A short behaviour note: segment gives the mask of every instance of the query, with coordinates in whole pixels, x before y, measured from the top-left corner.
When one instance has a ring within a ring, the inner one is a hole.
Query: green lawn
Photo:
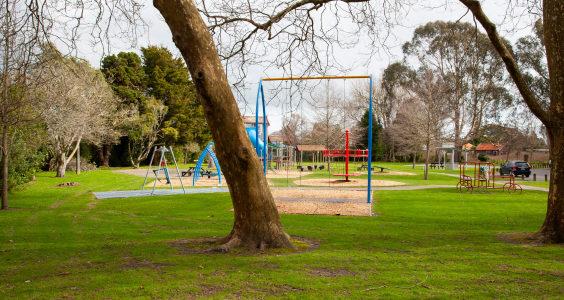
[[[92,171],[77,175],[70,173],[66,179],[54,178],[54,173],[39,173],[38,180],[10,194],[10,205],[21,209],[0,212],[0,299],[104,299],[275,298],[304,299],[417,299],[421,298],[466,299],[514,298],[518,299],[561,298],[564,293],[564,248],[559,246],[529,247],[501,242],[495,237],[499,233],[534,231],[540,228],[545,214],[547,192],[525,191],[519,195],[481,190],[470,194],[462,194],[451,188],[413,191],[375,191],[373,209],[379,217],[350,217],[295,215],[281,215],[286,231],[291,235],[318,239],[321,244],[316,251],[301,254],[276,256],[192,255],[182,255],[170,244],[179,239],[227,235],[234,224],[229,194],[201,194],[119,199],[96,200],[90,191],[138,189],[144,178],[111,173],[107,171]],[[50,186],[74,180],[84,186],[55,188]]]

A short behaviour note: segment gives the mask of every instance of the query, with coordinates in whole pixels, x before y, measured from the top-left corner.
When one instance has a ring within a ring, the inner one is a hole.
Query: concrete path
[[[97,199],[123,198],[136,197],[162,196],[169,195],[188,194],[207,193],[227,193],[230,191],[228,189],[220,188],[207,188],[185,189],[185,192],[181,189],[155,189],[154,194],[152,194],[152,187],[151,189],[128,191],[121,191],[99,192],[93,192]]]

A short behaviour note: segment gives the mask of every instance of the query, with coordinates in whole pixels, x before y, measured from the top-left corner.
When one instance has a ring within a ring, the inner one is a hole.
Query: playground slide
[[[246,130],[248,134],[253,145],[257,151],[257,153],[261,153],[263,151],[264,145],[264,143],[259,137],[258,142],[258,146],[257,148],[256,135],[256,128],[254,127],[246,127]]]

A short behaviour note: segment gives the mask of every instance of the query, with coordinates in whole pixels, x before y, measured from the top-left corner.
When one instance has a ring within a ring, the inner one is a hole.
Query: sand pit
[[[355,199],[365,201],[368,192],[364,191],[334,190],[315,190],[293,189],[275,189],[271,191],[274,198],[314,198],[350,199]]]
[[[345,203],[336,203],[317,201],[292,201],[274,200],[279,213],[284,214],[304,214],[327,215],[357,216],[371,216],[371,205],[367,203],[357,203],[353,202]]]
[[[303,172],[292,170],[287,171],[283,170],[275,170],[276,173],[272,172],[274,171],[268,170],[266,176],[268,178],[297,178],[302,177],[313,174],[313,172]]]
[[[416,175],[418,174],[406,172],[381,172],[377,171],[379,172],[372,172],[372,175]],[[365,172],[361,172],[361,174],[367,175],[369,173]]]
[[[212,177],[208,179],[207,177],[200,177],[194,186],[219,186],[219,181],[218,177]],[[187,177],[182,179],[185,187],[193,186],[192,185],[193,180],[192,177]],[[157,183],[156,187],[170,187],[170,186],[165,179],[160,179]],[[171,178],[171,182],[174,187],[181,187],[180,179],[176,178]],[[224,178],[222,176],[222,185],[220,186],[227,187],[228,185]],[[152,187],[155,181],[150,181],[152,182],[147,183],[147,187]],[[268,181],[268,185],[273,185],[272,182]]]
[[[328,215],[359,216],[371,216],[371,205],[366,202],[366,191],[325,190],[288,189],[276,189],[271,191],[280,214],[305,214]]]
[[[352,179],[347,182],[343,180],[313,179],[307,180],[300,180],[294,181],[295,184],[303,186],[323,186],[346,187],[361,187],[368,186],[368,180],[362,180]],[[405,185],[405,183],[395,181],[373,180],[372,179],[371,184],[373,187],[380,186],[396,186]]]

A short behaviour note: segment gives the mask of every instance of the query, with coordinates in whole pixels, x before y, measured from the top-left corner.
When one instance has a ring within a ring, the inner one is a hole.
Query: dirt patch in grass
[[[147,260],[140,260],[134,259],[132,260],[128,260],[128,262],[120,268],[121,270],[136,269],[143,268],[160,269],[166,267],[173,267],[176,265],[161,263],[157,263]]]
[[[309,273],[314,276],[319,277],[332,277],[332,278],[336,277],[349,276],[354,276],[358,274],[358,273],[350,271],[343,269],[339,269],[319,268],[312,268]]]
[[[71,187],[82,186],[82,185],[75,182],[63,182],[65,183],[61,183],[58,185],[52,187]]]
[[[279,248],[269,249],[262,251],[258,249],[236,248],[225,251],[219,248],[221,245],[208,243],[209,238],[202,238],[178,240],[172,241],[170,244],[172,248],[179,250],[178,255],[204,254],[207,255],[220,255],[243,256],[276,256],[298,254],[315,251],[319,248],[320,243],[317,239],[295,236],[291,236],[291,241],[296,247],[296,249]]]
[[[360,179],[352,179],[348,181],[342,180],[315,179],[310,179],[308,180],[294,181],[295,184],[305,186],[322,186],[345,187],[363,187],[368,185],[368,181]],[[395,181],[373,180],[371,185],[374,187],[381,186],[396,186],[405,185],[405,183]]]
[[[512,244],[521,245],[525,247],[541,247],[544,245],[536,239],[529,237],[534,233],[526,232],[512,232],[510,233],[501,233],[497,235],[498,239],[503,242]]]
[[[265,264],[261,264],[257,265],[257,267],[270,270],[275,270],[279,268],[278,264],[273,264],[263,263]]]

